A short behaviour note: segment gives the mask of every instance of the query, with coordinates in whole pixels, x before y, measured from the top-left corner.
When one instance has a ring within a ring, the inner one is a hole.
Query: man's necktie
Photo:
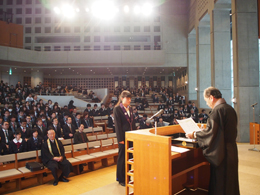
[[[80,133],[82,138],[82,140],[85,144],[85,140],[83,134],[83,133]]]
[[[70,132],[72,132],[70,123],[68,126],[69,126]]]
[[[34,144],[36,145],[38,141],[37,137],[35,140],[34,138]]]
[[[8,132],[7,131],[3,131],[5,132],[6,139],[6,143],[10,142],[8,140]]]

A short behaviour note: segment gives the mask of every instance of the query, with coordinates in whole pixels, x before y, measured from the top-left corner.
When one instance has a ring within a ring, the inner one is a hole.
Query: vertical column
[[[197,91],[195,91],[195,89],[197,86],[197,77],[196,60],[196,33],[195,28],[188,36],[188,99],[191,100],[197,100]]]
[[[231,104],[231,98],[232,100],[231,93],[231,58],[230,35],[230,10],[213,10],[210,15],[211,38],[211,74],[212,76],[211,85],[217,88],[221,91],[223,97],[228,102],[226,103]]]
[[[197,57],[197,85],[198,89],[197,93],[198,107],[201,108],[208,108],[208,107],[205,102],[203,93],[206,88],[210,86],[211,86],[211,65],[210,44],[210,25],[202,25],[200,24],[198,28],[196,33],[198,33],[197,36]]]
[[[232,27],[233,49],[233,56],[234,78],[234,95],[237,100],[237,104],[234,105],[235,110],[237,111],[238,119],[238,142],[249,142],[249,122],[253,122],[253,114],[252,109],[250,105],[259,101],[259,52],[258,37],[257,0],[232,0]],[[258,121],[259,117],[259,103],[255,110],[255,120]]]
[[[41,81],[43,84],[43,72],[33,71],[35,72],[31,72],[31,87],[33,88],[36,87]]]

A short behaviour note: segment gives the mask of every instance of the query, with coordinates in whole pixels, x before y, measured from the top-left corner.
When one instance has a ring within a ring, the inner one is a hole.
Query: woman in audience
[[[128,91],[123,91],[120,96],[117,104],[114,109],[114,117],[115,131],[116,131],[119,149],[117,164],[117,181],[118,181],[120,185],[125,186],[125,136],[125,132],[127,131],[136,130],[136,126],[134,121],[133,112],[132,108],[130,107],[131,99],[131,93]]]
[[[10,154],[17,153],[26,152],[27,150],[27,145],[24,139],[21,138],[21,133],[20,131],[16,131],[15,133],[15,137],[9,144],[9,150]]]

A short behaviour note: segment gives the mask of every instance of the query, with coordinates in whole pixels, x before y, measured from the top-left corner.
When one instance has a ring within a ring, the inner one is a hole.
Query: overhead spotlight
[[[66,18],[73,18],[75,16],[75,12],[74,8],[70,5],[68,4],[66,4],[62,6],[62,10],[63,14]]]
[[[85,8],[85,11],[88,12],[90,11],[89,8]]]
[[[141,11],[141,9],[137,4],[134,8],[134,12],[135,14],[139,14]]]
[[[79,10],[81,9],[77,8],[74,10],[78,13],[81,11]]]
[[[110,20],[110,19],[114,18],[114,17],[118,11],[118,10],[115,6],[111,1],[103,0],[99,1],[97,1],[93,3],[91,10],[93,15],[98,18],[106,20]]]
[[[125,13],[129,13],[129,6],[127,5],[124,6],[124,11]]]
[[[60,8],[56,7],[54,7],[54,11],[56,14],[60,14],[61,12]]]
[[[152,5],[148,3],[145,3],[142,7],[142,14],[146,16],[150,15],[152,13],[152,9],[153,9]]]

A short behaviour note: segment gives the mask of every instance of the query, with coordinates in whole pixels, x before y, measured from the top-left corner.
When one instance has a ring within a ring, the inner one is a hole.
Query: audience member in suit
[[[197,124],[198,120],[198,116],[194,111],[192,108],[190,111],[190,116]]]
[[[10,113],[7,109],[4,113],[3,120],[4,121],[8,122],[9,124],[10,120]]]
[[[16,89],[19,88],[23,88],[23,87],[20,81],[18,81],[18,83],[16,85]]]
[[[166,105],[163,105],[161,101],[159,101],[158,110],[158,111],[162,109],[164,110],[165,106]]]
[[[9,151],[9,143],[13,140],[14,136],[14,135],[10,129],[9,131],[9,124],[6,120],[4,123],[3,121],[2,129],[0,131],[1,142],[5,144],[8,151]]]
[[[141,103],[142,101],[140,97],[138,96],[140,95],[137,95],[134,101],[134,103]]]
[[[188,101],[188,105],[187,106],[189,114],[191,112],[189,111],[193,108],[192,107],[191,101]]]
[[[98,108],[97,110],[97,104],[94,104],[94,107],[92,111],[93,116],[99,116],[100,115],[99,110]]]
[[[54,178],[54,182],[53,184],[54,186],[58,185],[59,180],[60,181],[67,182],[70,181],[64,177],[68,177],[70,172],[74,170],[71,164],[66,158],[63,145],[62,144],[59,140],[55,139],[55,131],[53,130],[48,130],[47,134],[48,138],[44,143],[42,146],[41,153],[41,158],[44,165],[51,170],[52,174]],[[62,174],[58,178],[58,170],[62,170]]]
[[[144,109],[144,105],[143,107],[142,103],[139,103],[137,107],[136,105],[137,110],[139,110],[143,111]]]
[[[198,122],[196,123],[207,123],[207,119],[205,119],[203,114],[199,114],[198,117]]]
[[[139,129],[143,129],[152,128],[153,127],[150,120],[148,118],[145,122],[144,126],[143,124],[142,127]]]
[[[109,105],[107,109],[107,115],[110,115],[111,112],[113,112],[113,108],[114,110],[113,105],[112,103],[109,103]]]
[[[156,93],[153,98],[153,103],[159,103],[159,99]]]
[[[104,116],[108,115],[107,110],[105,107],[105,106],[102,102],[101,107],[99,110],[100,116]]]
[[[81,114],[79,113],[77,113],[74,121],[73,120],[73,124],[76,128],[77,130],[79,128],[82,123],[81,116]]]
[[[113,128],[113,132],[115,132],[114,118],[114,116],[113,111],[108,118],[108,126],[109,128]]]
[[[144,108],[148,108],[149,106],[149,104],[146,98],[144,98],[143,101],[143,106]]]
[[[26,128],[32,130],[34,127],[33,123],[31,121],[31,117],[30,116],[26,116]]]
[[[41,118],[37,118],[36,126],[35,127],[37,128],[39,137],[40,137],[45,140],[47,137],[46,138],[47,134],[47,128],[45,127],[43,127],[42,119]]]
[[[198,113],[198,109],[195,105],[194,101],[192,104],[192,108],[197,115]]]
[[[28,151],[39,150],[40,150],[42,146],[43,140],[42,138],[38,136],[38,132],[37,128],[34,128],[30,131],[32,132],[32,136],[30,138],[27,142],[27,147]]]
[[[5,144],[1,141],[1,136],[0,138],[0,155],[4,155],[8,154],[8,150]]]
[[[173,105],[174,103],[174,101],[171,96],[167,102],[166,101],[166,106]]]
[[[26,143],[28,140],[31,136],[31,130],[26,128],[26,125],[27,123],[25,119],[22,119],[21,121],[21,125],[18,129],[19,132],[20,130],[21,135],[21,137]]]
[[[82,123],[78,129],[79,131],[74,134],[74,143],[77,144],[89,142],[88,137],[87,139],[86,133],[83,132],[84,128],[84,126]],[[82,172],[84,169],[84,164],[80,164],[79,167],[80,172]]]
[[[81,124],[78,130],[80,130],[74,134],[74,140],[75,144],[84,143],[88,142],[89,141],[86,135],[83,131],[84,130],[84,126],[85,125]]]
[[[84,128],[88,128],[93,127],[93,119],[89,117],[89,113],[86,112],[84,115],[83,120]]]
[[[179,101],[179,105],[184,106],[185,105],[185,101],[183,96],[181,96],[181,99]]]
[[[144,114],[142,119],[140,121],[140,128],[138,129],[144,129],[144,127],[146,123],[147,118],[147,114]]]
[[[200,114],[203,114],[205,121],[206,119],[206,122],[209,117],[206,113],[205,109],[202,109],[202,113]]]
[[[24,118],[24,111],[21,109],[23,108],[21,108],[18,114],[17,118],[17,122],[20,127],[21,124],[21,120],[25,119]]]
[[[137,110],[136,107],[133,107],[133,114],[135,123],[139,123],[139,115]]]
[[[18,125],[16,121],[16,117],[17,116],[13,115],[9,118],[11,118],[9,126],[9,130],[10,130],[14,133],[17,131],[18,127]]]
[[[62,136],[61,127],[59,123],[57,118],[53,118],[55,119],[52,119],[52,125],[50,125],[50,129],[51,127],[55,132],[56,139],[63,137]]]
[[[15,137],[11,142],[10,140],[9,146],[9,150],[10,154],[19,153],[26,152],[27,150],[27,144],[25,140],[21,137],[21,133],[18,129],[16,133],[15,132]]]
[[[89,116],[92,117],[93,117],[92,109],[91,108],[91,104],[87,104],[87,108],[83,111],[85,112],[88,112]]]
[[[73,138],[76,131],[76,127],[72,124],[72,118],[70,117],[68,117],[67,122],[68,123],[64,125],[63,128],[64,139],[69,139]]]
[[[164,121],[163,123],[163,118],[161,117],[160,116],[159,121],[157,125],[157,127],[160,127],[165,126]]]

